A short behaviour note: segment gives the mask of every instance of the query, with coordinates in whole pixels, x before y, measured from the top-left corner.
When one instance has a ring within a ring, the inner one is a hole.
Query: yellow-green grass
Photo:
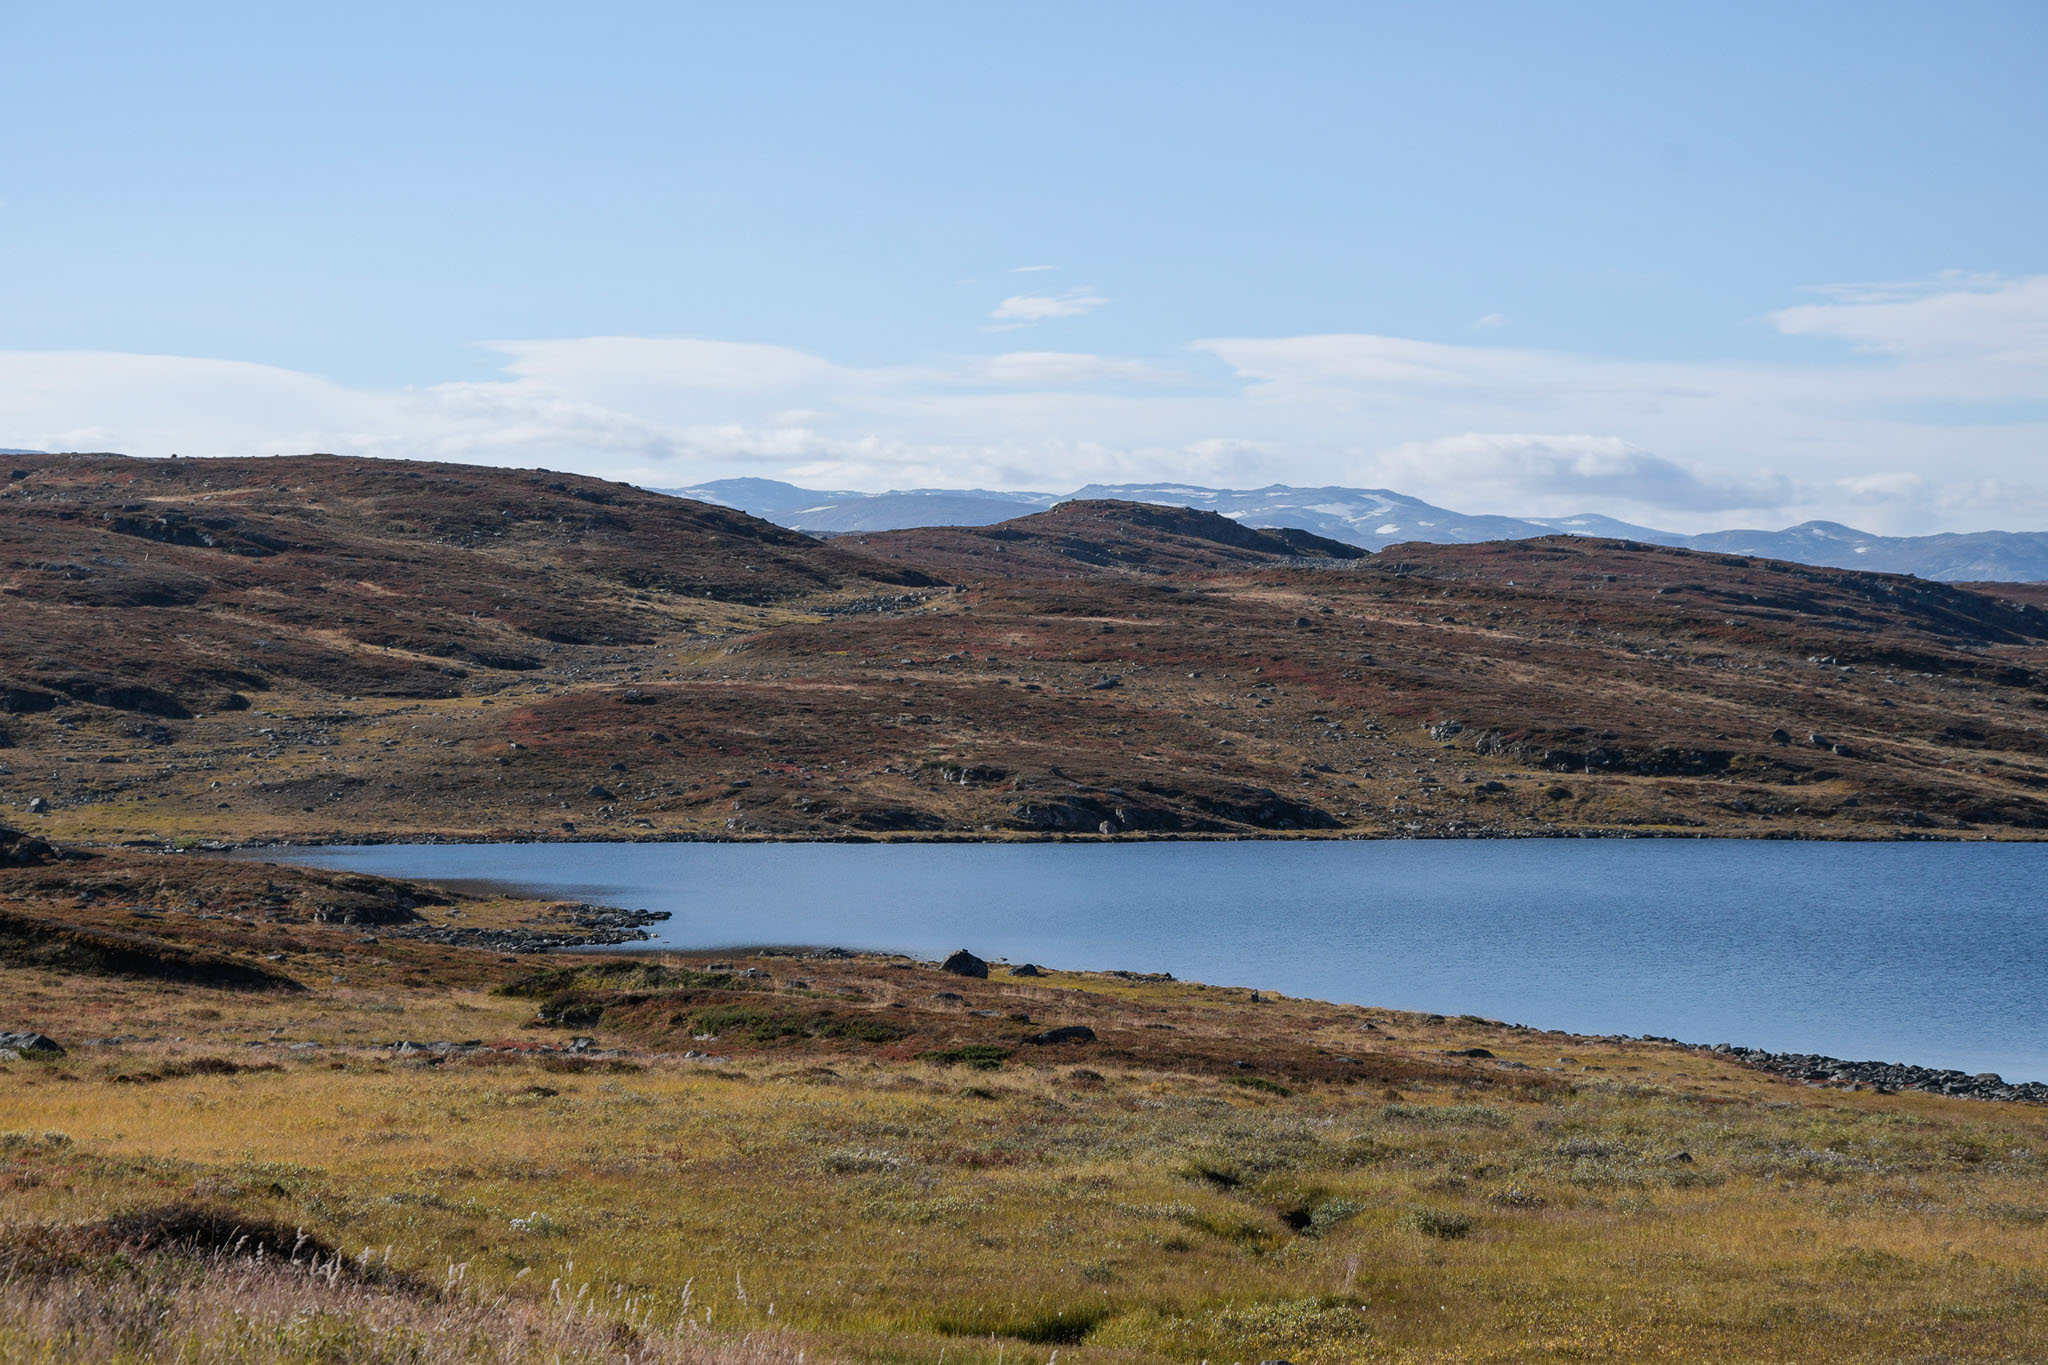
[[[1190,1037],[1236,1036],[1250,1057],[1284,1043],[1420,1062],[1477,1042],[1529,1071],[1458,1059],[1401,1087],[1178,1070],[1170,1054],[1104,1062],[1093,1044],[1016,1056],[990,1071],[840,1040],[648,1039],[617,1060],[494,1052],[427,1065],[380,1049],[390,1039],[563,1039],[566,1030],[531,1030],[532,1000],[433,984],[394,960],[388,973],[290,998],[0,971],[11,1018],[77,1039],[120,1031],[159,1038],[0,1068],[0,1222],[18,1245],[138,1209],[186,1201],[305,1230],[345,1255],[406,1272],[410,1288],[278,1280],[272,1318],[235,1320],[219,1285],[248,1268],[223,1258],[90,1257],[57,1271],[18,1269],[0,1290],[0,1358],[52,1356],[51,1284],[118,1297],[150,1284],[170,1315],[130,1345],[247,1360],[367,1359],[438,1314],[498,1327],[434,1337],[438,1359],[685,1358],[708,1350],[900,1361],[1097,1360],[2036,1360],[2048,1357],[2048,1116],[2033,1107],[1793,1087],[1681,1050],[1287,1001],[1254,1003],[1246,992],[1063,974],[1035,984],[969,983],[975,990],[1145,1015]],[[930,970],[760,959],[784,990],[797,974],[879,1000],[944,984]]]

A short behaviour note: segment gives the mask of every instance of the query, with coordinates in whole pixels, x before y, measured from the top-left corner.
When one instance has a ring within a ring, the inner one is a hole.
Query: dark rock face
[[[1044,976],[1044,971],[1034,964],[1026,963],[1010,968],[1009,975],[1013,977],[1025,977],[1032,978]]]
[[[65,1055],[66,1050],[54,1040],[45,1035],[30,1031],[16,1032],[0,1032],[0,1051],[8,1051],[18,1054],[40,1054],[53,1057]]]
[[[106,515],[107,526],[112,532],[162,544],[221,550],[251,558],[262,558],[290,548],[284,541],[243,525],[231,516],[195,517],[180,511],[166,511],[158,515]]]
[[[1480,732],[1473,742],[1473,751],[1484,756],[1509,759],[1555,772],[1611,772],[1645,776],[1703,776],[1727,771],[1737,758],[1733,750],[1664,745],[1630,746],[1614,742],[1588,744],[1586,734],[1537,734],[1490,729]]]
[[[612,946],[651,939],[645,926],[668,920],[672,912],[619,909],[576,904],[566,912],[576,929],[480,928],[420,924],[406,925],[389,931],[392,936],[440,944],[518,954],[591,946]]]
[[[318,923],[365,926],[384,926],[418,922],[421,917],[409,906],[390,905],[372,898],[340,897],[323,902],[315,908],[311,919]]]
[[[59,856],[50,844],[40,838],[0,826],[0,867],[28,867],[41,866],[56,861]]]
[[[1095,1042],[1097,1036],[1092,1028],[1084,1025],[1075,1025],[1055,1028],[1024,1037],[1022,1042],[1035,1045],[1055,1045],[1069,1043]]]
[[[55,693],[38,689],[9,686],[0,686],[0,712],[11,714],[25,714],[46,712],[62,704],[64,700]]]
[[[988,962],[963,949],[952,954],[941,963],[941,971],[965,977],[985,979],[989,976]]]
[[[1267,788],[1245,787],[1228,797],[1216,798],[1195,797],[1193,803],[1210,814],[1261,829],[1324,829],[1336,827],[1338,822],[1327,813],[1313,806],[1283,798]]]
[[[186,947],[144,934],[116,930],[88,929],[0,908],[0,963],[95,976],[121,976],[189,983],[229,989],[302,992],[305,987],[292,978],[238,958]]]
[[[832,818],[850,828],[874,832],[930,832],[945,828],[944,818],[929,812],[901,806],[884,806],[867,808]]]
[[[1052,832],[1074,832],[1099,830],[1100,825],[1111,818],[1109,806],[1082,798],[1070,797],[1039,802],[1023,802],[1013,809],[1012,815],[1018,826],[1030,830]]]
[[[48,685],[74,700],[118,710],[171,719],[191,719],[193,713],[176,697],[153,687],[92,674],[83,674],[50,681]]]
[[[417,899],[395,884],[368,877],[345,876],[334,879],[331,887],[320,894],[313,908],[312,917],[316,922],[353,925],[399,925],[419,922],[421,918],[416,911]]]

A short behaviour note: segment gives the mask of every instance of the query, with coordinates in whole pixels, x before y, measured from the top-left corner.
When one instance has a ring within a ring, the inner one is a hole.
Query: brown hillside
[[[0,493],[0,581],[8,628],[0,639],[8,711],[45,711],[61,697],[161,719],[240,706],[234,695],[295,688],[390,697],[460,696],[466,672],[531,673],[556,646],[644,646],[689,626],[700,601],[751,605],[917,580],[741,513],[572,475],[316,456],[279,460],[142,461],[115,456],[11,457]]]
[[[985,527],[934,527],[861,535],[847,539],[868,555],[893,563],[914,564],[926,572],[961,579],[984,577],[1079,577],[1114,568],[1155,575],[1211,571],[1303,559],[1337,561],[1362,559],[1367,551],[1297,529],[1254,529],[1213,512],[1109,500],[1075,500],[1040,513]]]
[[[848,836],[901,833],[1110,835],[1314,832],[1392,835],[1657,832],[1810,837],[2038,837],[2048,822],[2048,613],[2008,591],[1575,538],[1469,546],[1405,546],[1359,560],[1314,562],[1192,535],[1171,509],[1056,508],[1019,542],[929,531],[820,543],[723,510],[564,475],[340,460],[142,462],[93,457],[33,462],[0,500],[0,732],[0,803],[35,834],[67,841],[185,838]],[[1062,552],[1067,536],[1106,550],[1094,564]]]

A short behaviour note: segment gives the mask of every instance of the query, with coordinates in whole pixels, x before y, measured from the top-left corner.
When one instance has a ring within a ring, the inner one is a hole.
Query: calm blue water
[[[1535,840],[1491,842],[1265,842],[1104,845],[564,844],[357,847],[291,851],[291,861],[427,879],[511,883],[547,896],[675,912],[656,943],[692,950],[764,945],[832,945],[937,956],[963,945],[984,956],[1069,968],[1127,968],[1345,1002],[1491,1017],[1574,1032],[1651,1034],[2002,1073],[2008,1080],[2048,1080],[2048,845]]]

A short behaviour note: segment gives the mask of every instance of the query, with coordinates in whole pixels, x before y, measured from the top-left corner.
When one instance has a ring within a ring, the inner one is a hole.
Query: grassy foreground
[[[451,1361],[1376,1361],[2039,1361],[2048,1354],[2048,1110],[1794,1086],[1680,1049],[1114,975],[960,978],[897,959],[525,957],[415,943],[345,924],[211,922],[168,895],[143,918],[118,903],[74,904],[11,873],[0,902],[80,926],[214,946],[307,987],[246,990],[36,965],[0,966],[0,1029],[37,1028],[69,1047],[63,1058],[0,1063],[0,1360]],[[420,911],[433,922],[514,921],[541,908],[455,900]],[[1075,1024],[1093,1041],[1030,1043],[1026,1037]],[[398,1052],[395,1040],[484,1046]]]

